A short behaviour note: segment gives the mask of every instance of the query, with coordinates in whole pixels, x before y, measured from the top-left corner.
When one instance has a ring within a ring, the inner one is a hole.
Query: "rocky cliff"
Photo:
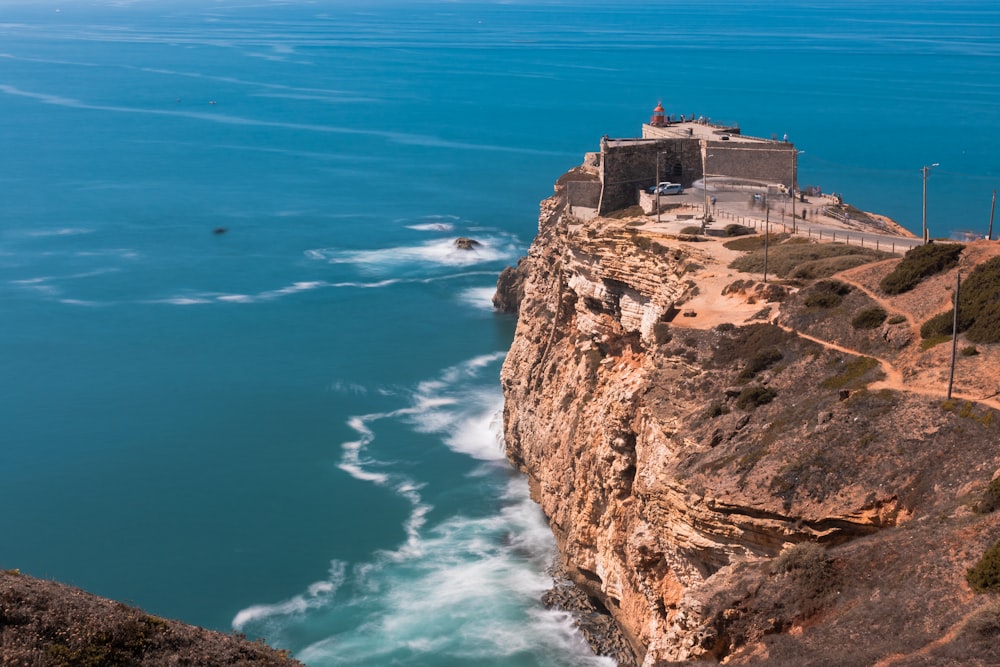
[[[815,305],[816,281],[802,278],[764,286],[759,276],[727,268],[737,254],[717,238],[695,243],[638,218],[579,220],[568,212],[562,188],[542,203],[538,235],[520,266],[505,273],[497,302],[519,311],[515,338],[502,370],[507,457],[530,479],[533,496],[550,520],[564,565],[575,583],[606,609],[626,635],[639,665],[701,660],[741,664],[847,665],[1000,664],[1000,606],[994,596],[972,594],[964,574],[1000,536],[998,515],[981,510],[1000,463],[1000,424],[990,394],[999,391],[997,346],[981,346],[959,364],[956,400],[944,400],[947,345],[921,347],[914,303],[929,313],[947,307],[948,291],[916,292],[893,299],[878,294],[877,283],[899,260],[893,257],[844,273],[838,303]],[[852,317],[876,306],[890,309],[888,323],[868,329],[852,326]]]

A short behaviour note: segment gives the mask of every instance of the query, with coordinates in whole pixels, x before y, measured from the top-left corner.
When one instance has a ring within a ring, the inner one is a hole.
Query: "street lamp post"
[[[929,238],[927,223],[927,180],[930,170],[934,167],[939,166],[939,163],[934,163],[930,165],[922,167],[923,193],[922,217],[923,239],[923,243],[927,245]]]
[[[708,185],[707,158],[710,157],[707,153],[708,149],[708,144],[707,140],[702,140],[702,153],[703,181],[704,197],[705,201],[704,206],[705,213],[702,222],[702,234],[705,234],[707,225],[711,220],[710,205]]]

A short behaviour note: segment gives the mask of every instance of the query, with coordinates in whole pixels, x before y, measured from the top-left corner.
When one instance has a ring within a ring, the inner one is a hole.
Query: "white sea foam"
[[[336,604],[355,617],[351,628],[314,642],[296,653],[296,658],[315,666],[354,664],[389,664],[422,654],[447,661],[516,660],[519,654],[541,654],[548,665],[614,666],[614,661],[591,656],[568,614],[543,609],[539,601],[542,593],[553,583],[543,572],[543,566],[553,555],[554,541],[538,508],[529,500],[526,481],[517,478],[509,483],[506,510],[498,516],[475,518],[456,516],[430,530],[423,540],[421,557],[415,560],[374,562],[356,573],[367,580],[363,597],[339,600]],[[510,535],[524,533],[545,536],[510,549]]]
[[[404,526],[406,541],[394,550],[375,552],[370,559],[351,568],[343,581],[335,579],[329,587],[313,585],[307,592],[275,604],[255,605],[238,613],[232,626],[239,631],[264,634],[278,646],[298,646],[295,657],[314,666],[407,662],[420,655],[451,661],[504,660],[530,654],[550,665],[612,666],[614,661],[592,657],[567,614],[543,609],[539,597],[553,583],[544,570],[554,554],[554,540],[538,507],[530,500],[526,479],[498,475],[500,451],[498,412],[502,400],[496,387],[483,385],[482,372],[503,358],[503,351],[476,357],[442,370],[437,377],[418,384],[406,406],[394,410],[351,417],[347,424],[358,436],[341,444],[341,469],[356,477],[391,489],[412,507]],[[423,500],[424,484],[410,477],[406,463],[376,460],[378,422],[397,419],[422,432],[439,433],[450,448],[486,461],[474,474],[490,476],[481,483],[494,484],[504,479],[498,512],[477,516],[458,514],[428,527],[431,506]],[[305,645],[296,643],[300,637],[311,637]]]
[[[330,391],[347,394],[363,395],[368,393],[368,388],[365,386],[360,384],[343,381],[337,381],[330,383],[329,388]]]
[[[241,294],[226,294],[215,297],[220,301],[232,303],[255,303],[255,298],[249,295]]]
[[[315,281],[301,281],[282,287],[253,294],[199,293],[184,293],[160,299],[145,300],[140,302],[185,306],[220,302],[242,304],[255,304],[309,291],[328,288],[337,289],[376,289],[401,284],[422,284],[478,276],[495,276],[494,272],[482,271],[480,272],[465,272],[425,278],[398,278],[369,281],[345,281],[337,282]],[[12,282],[27,288],[34,283],[56,280],[53,276]],[[93,272],[67,277],[85,277],[99,274],[99,272]]]
[[[407,228],[419,231],[427,231],[442,232],[451,231],[455,228],[453,224],[441,222],[433,222],[429,223],[425,223],[410,225],[406,225]]]
[[[459,293],[459,298],[464,302],[478,309],[492,312],[494,309],[492,298],[496,291],[496,286],[468,288]]]
[[[81,235],[93,233],[94,229],[73,227],[66,227],[62,228],[33,230],[26,233],[27,236],[34,237],[69,236]]]
[[[0,84],[0,93],[32,99],[41,103],[76,109],[132,114],[176,117],[228,125],[275,128],[317,133],[369,136],[380,138],[393,143],[459,150],[470,150],[532,155],[567,156],[567,153],[504,145],[485,144],[448,140],[439,137],[392,131],[361,129],[353,127],[265,120],[228,114],[222,112],[190,111],[176,109],[133,107],[90,103],[77,99],[55,94],[26,90],[6,84]]]
[[[111,304],[104,302],[100,302],[88,300],[66,298],[57,300],[62,304],[88,307],[94,307]]]
[[[233,629],[240,632],[244,626],[252,623],[265,624],[269,618],[303,614],[312,609],[320,608],[329,604],[337,590],[345,579],[346,564],[339,561],[333,561],[329,570],[329,578],[323,581],[315,582],[308,587],[305,594],[295,596],[287,601],[271,605],[255,605],[242,610],[238,613],[232,622]]]
[[[362,270],[375,271],[395,270],[404,265],[440,265],[461,267],[490,262],[509,261],[517,255],[518,247],[512,240],[499,237],[479,239],[480,245],[470,249],[457,248],[452,238],[428,241],[418,245],[393,247],[365,250],[353,250],[330,248],[311,251],[310,257],[320,257],[333,264],[355,264]]]

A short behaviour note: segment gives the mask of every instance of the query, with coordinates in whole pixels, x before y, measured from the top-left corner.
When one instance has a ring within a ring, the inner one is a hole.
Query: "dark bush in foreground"
[[[770,347],[757,351],[751,358],[737,377],[741,381],[747,381],[751,379],[760,372],[767,369],[775,363],[783,358],[783,354],[775,347]]]
[[[653,331],[654,335],[654,339],[657,345],[664,345],[672,341],[673,335],[668,324],[664,322],[657,322],[654,326]]]
[[[960,288],[959,302],[958,333],[965,332],[969,341],[983,344],[1000,343],[1000,256],[978,265]],[[921,326],[921,336],[925,339],[952,334],[952,330],[954,314],[953,309],[936,315]]]
[[[993,512],[1000,507],[1000,477],[992,480],[984,493],[982,498],[974,507],[975,511],[979,513],[986,514]]]
[[[835,280],[821,280],[814,285],[809,291],[804,303],[807,307],[828,308],[836,307],[842,302],[842,298],[851,291],[851,287],[845,283]]]
[[[880,326],[887,318],[887,312],[882,308],[877,306],[861,310],[852,320],[852,326],[856,329],[874,329]]]
[[[751,410],[757,407],[771,402],[777,395],[776,391],[768,387],[760,386],[752,386],[745,389],[740,393],[735,402],[737,407],[744,409]]]
[[[908,251],[893,271],[886,275],[880,283],[880,289],[887,294],[893,295],[898,294],[911,290],[923,279],[949,269],[957,264],[959,255],[965,247],[961,244],[946,243],[917,246]]]
[[[747,237],[734,239],[723,244],[727,249],[742,252],[750,252],[763,249],[765,241],[765,235],[755,235]],[[791,235],[785,234],[770,233],[766,236],[768,244],[773,247],[788,239]]]
[[[975,592],[980,593],[995,591],[1000,591],[1000,540],[985,552],[977,564],[968,570],[966,574],[966,579],[970,586]]]

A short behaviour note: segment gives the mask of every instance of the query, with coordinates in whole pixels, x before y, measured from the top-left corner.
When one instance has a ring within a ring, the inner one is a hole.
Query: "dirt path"
[[[723,288],[740,278],[734,272],[726,268],[731,257],[724,255],[705,261],[705,268],[693,277],[699,288],[698,294],[683,305],[680,315],[670,324],[675,327],[707,330],[723,323],[743,323],[760,314],[763,309],[774,304],[750,303],[736,295],[722,295]],[[785,330],[833,350],[854,356],[868,356],[879,362],[885,377],[869,386],[871,390],[887,389],[921,395],[939,399],[947,399],[947,389],[938,382],[931,384],[913,372],[905,378],[903,370],[889,361],[793,329],[784,325],[778,325]],[[834,276],[838,279],[861,291],[891,314],[898,314],[906,317],[915,339],[919,338],[915,323],[909,314],[893,306],[882,296],[874,292],[853,277],[856,268]],[[952,398],[974,402],[1000,410],[999,393],[986,396],[974,396],[964,392],[952,391]],[[870,270],[872,265],[865,265],[864,269]]]
[[[947,391],[934,386],[909,382],[903,378],[902,372],[887,360],[855,350],[803,333],[785,325],[777,324],[784,330],[833,350],[852,355],[868,357],[878,361],[886,378],[869,384],[869,389],[875,391],[883,389],[913,393],[943,399],[947,399]],[[954,391],[951,398],[965,400],[983,404],[1000,410],[1000,401],[996,400],[995,396],[977,397]]]
[[[855,279],[855,275],[860,272],[868,272],[882,265],[896,262],[895,257],[884,261],[864,265],[838,273],[833,277],[852,286],[865,294],[890,315],[897,315],[905,317],[910,329],[914,334],[918,333],[917,327],[910,313],[895,307],[881,295],[871,290],[864,284]]]
[[[894,653],[887,656],[872,666],[875,667],[890,667],[900,661],[903,660],[927,655],[936,648],[947,644],[953,641],[964,628],[971,618],[982,611],[982,607],[977,607],[965,615],[942,635],[914,652],[907,654]]]

